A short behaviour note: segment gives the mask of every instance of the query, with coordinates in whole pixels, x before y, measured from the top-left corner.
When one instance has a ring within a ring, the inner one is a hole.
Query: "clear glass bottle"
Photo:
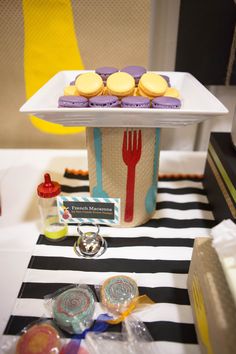
[[[51,180],[50,176],[47,172],[44,176],[44,182],[39,185],[37,189],[39,205],[40,214],[41,218],[41,231],[48,239],[56,241],[63,239],[67,235],[68,229],[67,224],[63,223],[59,221],[59,217],[57,209],[57,203],[56,198],[61,192],[61,188],[59,183]]]

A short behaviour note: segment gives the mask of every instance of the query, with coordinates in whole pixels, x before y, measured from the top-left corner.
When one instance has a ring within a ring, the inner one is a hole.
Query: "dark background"
[[[205,85],[226,85],[226,77],[232,43],[234,34],[236,19],[236,3],[232,0],[181,0],[179,24],[175,70],[180,71],[189,72]],[[230,84],[236,84],[236,68],[235,51],[234,54],[234,62],[233,69],[230,73]]]

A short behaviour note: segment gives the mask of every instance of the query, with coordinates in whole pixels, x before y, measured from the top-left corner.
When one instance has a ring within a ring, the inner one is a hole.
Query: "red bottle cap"
[[[61,188],[60,184],[54,181],[51,181],[51,178],[49,174],[47,172],[44,176],[44,182],[39,185],[38,184],[37,190],[38,196],[42,197],[43,198],[49,198],[54,197],[60,194],[61,190]]]

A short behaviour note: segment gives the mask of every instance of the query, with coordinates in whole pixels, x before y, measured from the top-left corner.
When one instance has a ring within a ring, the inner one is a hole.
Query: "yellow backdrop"
[[[72,8],[70,0],[47,0],[23,0],[24,32],[25,36],[24,51],[24,72],[27,98],[31,97],[34,93],[54,75],[59,71],[64,70],[79,70],[84,69],[78,45],[74,25]],[[73,134],[81,131],[85,128],[77,127],[64,127],[57,124],[44,121],[37,117],[31,116],[31,120],[34,126],[45,133],[54,134]]]

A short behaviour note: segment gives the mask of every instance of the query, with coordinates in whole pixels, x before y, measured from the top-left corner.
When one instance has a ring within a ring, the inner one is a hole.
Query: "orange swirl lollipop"
[[[46,354],[58,353],[61,347],[60,338],[59,334],[54,327],[47,323],[43,323],[34,325],[28,329],[26,331],[19,339],[17,343],[16,350],[16,354],[43,354],[48,353]]]

